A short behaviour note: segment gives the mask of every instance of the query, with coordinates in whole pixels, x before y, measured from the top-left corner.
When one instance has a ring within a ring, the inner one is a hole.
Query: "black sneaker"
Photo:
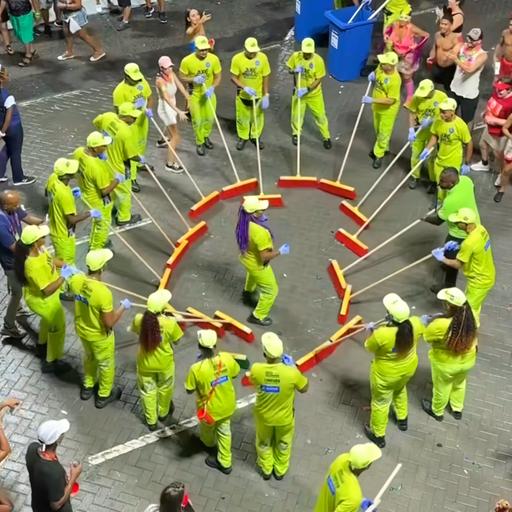
[[[220,464],[215,456],[213,456],[209,455],[205,460],[206,465],[210,467],[218,470],[225,474],[230,474],[232,471],[232,467],[225,467]]]
[[[205,154],[205,144],[198,144],[200,145],[196,145],[196,151],[199,156],[204,156]]]
[[[121,16],[121,20],[116,29],[118,31],[123,31],[127,29],[131,26],[129,22],[126,22],[122,20],[122,18]]]
[[[298,142],[298,136],[296,135],[292,135],[292,144],[296,146],[297,146]]]
[[[42,366],[42,373],[64,373],[70,370],[70,365],[62,360],[55,360],[51,362],[43,361]]]
[[[20,332],[16,326],[11,327],[7,327],[4,325],[0,332],[0,336],[7,338],[16,339],[21,339],[25,337],[27,333],[24,333]]]
[[[328,139],[324,139],[323,142],[323,147],[327,150],[331,149],[332,147],[332,143],[330,138]]]
[[[252,308],[255,308],[258,302],[258,299],[255,292],[242,291],[242,300],[243,304]]]
[[[272,473],[267,474],[263,472],[263,470],[259,467],[258,466],[258,471],[259,473],[265,481],[267,481],[271,479]]]
[[[364,430],[366,437],[380,448],[384,448],[386,445],[385,437],[384,436],[380,437],[374,435],[369,425],[365,423],[364,428]]]
[[[456,411],[452,409],[451,404],[449,408],[450,413],[454,419],[459,420],[463,419],[462,418],[462,411]]]
[[[154,424],[147,424],[147,426],[149,430],[149,431],[153,432],[157,430],[158,430],[158,424],[156,423]]]
[[[130,219],[127,221],[118,221],[116,218],[116,222],[115,220],[117,226],[121,226],[135,224],[141,221],[142,219],[141,215],[139,214],[132,214]]]
[[[207,136],[204,141],[204,146],[209,150],[213,149],[214,146],[210,139]]]
[[[165,165],[165,169],[171,172],[176,174],[180,174],[183,173],[183,168],[178,162],[174,162],[170,164],[166,163]]]
[[[408,184],[409,189],[413,190],[417,188],[418,182],[419,180],[416,178],[411,176],[409,179]]]
[[[373,162],[372,167],[374,169],[380,169],[382,165],[382,158],[375,158]]]
[[[374,153],[373,148],[368,154],[368,155],[373,161],[376,157]]]
[[[157,148],[165,148],[167,147],[167,143],[165,139],[158,139],[155,144]]]
[[[137,182],[136,180],[132,180],[131,184],[131,188],[132,192],[137,193],[138,193],[141,191],[141,187],[140,186]]]
[[[151,18],[153,14],[155,11],[154,7],[152,5],[151,7],[145,6],[144,9],[144,16],[147,18]]]
[[[272,475],[273,473],[275,480],[280,481],[285,477],[285,474],[280,475],[278,475],[274,468]]]
[[[260,140],[262,139],[258,139],[259,141],[259,149],[262,150],[265,148],[264,143]],[[256,140],[255,138],[251,138],[250,140],[252,144],[256,146]]]
[[[97,396],[95,400],[95,407],[99,409],[103,408],[110,403],[120,399],[122,392],[120,388],[115,386],[112,390],[110,395],[106,397],[101,397]]]
[[[437,190],[437,184],[434,182],[430,182],[427,188],[427,194],[435,194]]]
[[[167,16],[165,12],[159,12],[158,14],[158,18],[160,22],[160,23],[165,24],[169,21],[168,20]]]
[[[31,176],[25,176],[23,179],[23,180],[17,182],[13,182],[13,185],[16,186],[20,186],[29,185],[34,183],[38,180],[35,177]]]
[[[504,192],[497,191],[493,198],[494,202],[499,203],[501,202],[504,195]]]
[[[263,326],[269,326],[273,323],[271,318],[267,317],[261,320],[256,317],[251,313],[251,314],[247,319],[248,322],[251,323]]]
[[[236,145],[236,149],[240,151],[243,150],[246,144],[247,140],[245,139],[239,138]]]
[[[86,401],[90,399],[94,394],[94,386],[93,388],[89,388],[82,386],[80,390],[80,398],[81,400]]]
[[[421,404],[423,410],[429,415],[439,422],[443,421],[444,417],[443,415],[437,416],[432,410],[431,405],[431,401],[426,399],[422,399]]]
[[[397,426],[400,431],[407,431],[408,429],[408,418],[407,418],[400,420],[397,418],[396,417],[396,422]]]

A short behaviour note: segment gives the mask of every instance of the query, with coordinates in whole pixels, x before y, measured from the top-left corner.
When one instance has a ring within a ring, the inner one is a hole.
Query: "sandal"
[[[89,58],[89,61],[92,62],[97,62],[102,59],[106,56],[106,52],[102,52],[99,56],[95,57],[94,55]]]
[[[14,50],[11,44],[7,44],[5,48],[6,48],[6,53],[9,55],[14,55]]]
[[[76,58],[75,57],[74,55],[70,55],[66,53],[63,54],[58,56],[57,59],[60,61],[64,61],[72,59]]]
[[[32,60],[38,57],[37,51],[35,49],[29,56],[25,55],[22,60],[22,61],[18,63],[18,66],[22,67],[26,67],[30,65],[32,62]]]

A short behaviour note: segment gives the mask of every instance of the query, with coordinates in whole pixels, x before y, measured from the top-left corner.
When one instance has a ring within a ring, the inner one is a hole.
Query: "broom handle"
[[[192,183],[194,187],[202,199],[204,199],[204,195],[201,191],[197,183],[193,178],[189,172],[187,168],[175,150],[172,146],[167,138],[156,121],[151,117],[150,119],[162,138],[166,143],[168,147],[180,165],[183,169],[185,173]]]
[[[169,195],[156,176],[149,166],[149,165],[145,164],[146,169],[152,178],[160,189],[171,205],[172,207],[185,225],[188,231],[191,227],[177,207],[176,205]]]
[[[145,297],[141,295],[131,291],[103,281],[101,282],[106,285],[106,286],[115,290],[132,296],[138,298],[142,300],[147,300],[147,297]]]
[[[351,24],[353,21],[357,16],[366,3],[364,0],[360,3],[360,4],[358,8],[352,16],[348,21],[347,24]]]
[[[300,117],[301,119],[300,111],[301,99],[298,95],[298,92],[300,88],[301,82],[301,74],[299,71],[297,78],[297,84],[296,89],[297,93],[297,124],[298,132],[297,141],[296,174],[297,177],[300,177],[301,173],[300,171],[301,167],[300,148],[301,150],[301,134],[302,128],[300,125]]]
[[[361,120],[365,105],[365,103],[361,103],[361,104],[351,136],[338,174],[337,180],[335,181],[340,182],[351,148],[360,122]],[[372,86],[372,82],[369,81],[367,88],[365,92],[365,96],[368,95]]]
[[[261,160],[258,131],[257,116],[257,112],[256,101],[254,97],[252,99],[253,113],[255,132],[257,159],[258,176],[260,187],[260,195],[264,195],[263,186],[262,171]]]
[[[381,488],[373,501],[373,504],[365,512],[373,512],[379,505],[381,501],[382,497],[387,490],[391,484],[393,480],[401,469],[403,464],[398,463],[384,484]]]
[[[390,1],[391,0],[386,0],[368,19],[368,21],[372,21],[374,18],[378,16],[378,15],[385,7]]]
[[[418,224],[422,222],[421,218],[414,221],[410,224],[388,239],[383,242],[379,245],[361,257],[353,262],[343,269],[345,273],[346,272],[385,246],[393,241],[407,231],[411,229]],[[429,215],[435,212],[435,209],[433,209],[426,214]]]
[[[392,161],[380,175],[363,197],[360,200],[356,206],[356,208],[360,208],[362,205],[384,177],[386,176],[389,171],[405,151],[405,150],[412,144],[408,141],[399,152]],[[414,133],[417,135],[421,129],[421,127]]]
[[[426,261],[432,257],[431,253],[414,262],[406,266],[383,278],[354,293],[351,297],[354,298],[366,291],[394,277],[405,271]]]
[[[206,98],[212,112],[215,122],[222,140],[231,166],[235,176],[237,182],[239,183],[240,179],[236,168],[229,149],[222,129],[214,107],[212,102],[210,98]],[[203,90],[207,90],[204,84],[203,85]]]
[[[366,227],[377,215],[386,205],[394,196],[402,186],[416,170],[423,164],[423,160],[419,160],[392,191],[388,196],[379,206],[353,236],[358,237],[359,235]]]
[[[183,318],[175,315],[191,315],[190,313],[174,310],[166,310],[173,315],[178,322],[203,322],[207,321],[212,322],[223,323],[228,324],[232,322],[230,320],[212,319],[208,317],[203,317],[191,316]],[[147,309],[147,305],[138,303],[131,303],[132,306],[140,308]]]

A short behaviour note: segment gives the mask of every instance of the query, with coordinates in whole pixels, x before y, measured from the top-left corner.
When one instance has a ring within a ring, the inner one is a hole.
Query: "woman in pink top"
[[[419,67],[421,56],[421,50],[423,46],[429,38],[429,34],[411,23],[411,16],[402,14],[397,22],[395,22],[386,29],[384,35],[387,50],[396,52],[400,59],[399,63],[397,68],[401,75],[405,85],[407,97],[406,102],[410,100],[414,92],[413,74]]]

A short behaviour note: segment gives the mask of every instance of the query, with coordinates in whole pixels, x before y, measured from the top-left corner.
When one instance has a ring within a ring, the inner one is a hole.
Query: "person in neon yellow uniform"
[[[423,151],[420,155],[420,160],[424,160],[429,157],[429,150],[434,148],[437,144],[437,154],[434,163],[434,172],[432,178],[438,185],[440,175],[443,170],[448,167],[453,167],[459,170],[463,176],[470,172],[469,164],[471,160],[473,152],[473,144],[470,132],[467,124],[455,114],[457,107],[457,103],[453,98],[449,98],[439,105],[440,113],[440,118],[434,122],[431,128],[431,139]]]
[[[278,284],[271,266],[270,261],[280,255],[289,254],[290,248],[288,244],[283,244],[277,251],[273,249],[273,236],[268,223],[268,219],[263,213],[268,207],[270,203],[266,200],[261,200],[256,196],[247,196],[239,210],[239,215],[235,233],[240,252],[240,260],[246,271],[246,279],[242,299],[245,304],[255,308],[248,318],[248,322],[265,326],[272,325],[272,319],[268,316],[278,294]],[[256,300],[255,293],[258,289],[260,293],[259,300]]]
[[[434,83],[429,78],[421,81],[415,91],[411,101],[403,106],[409,111],[409,129],[408,140],[411,144],[411,169],[415,167],[420,160],[420,155],[430,141],[432,136],[430,128],[432,124],[440,119],[440,110],[439,106],[448,99],[446,93],[435,89]],[[430,158],[427,164],[430,183],[429,191],[433,193],[436,189],[436,182],[433,165],[434,158]],[[421,168],[418,167],[409,180],[409,189],[416,189],[420,176]],[[422,129],[416,134],[418,125]]]
[[[249,376],[251,383],[258,389],[254,411],[256,426],[256,442],[257,464],[264,479],[269,480],[273,474],[276,480],[282,480],[287,472],[289,467],[295,427],[294,412],[294,403],[295,391],[305,393],[308,388],[308,379],[298,370],[289,357],[283,358],[283,344],[281,340],[275,333],[267,332],[262,335],[261,340],[266,363],[254,363],[251,368]]]
[[[384,9],[384,30],[390,25],[395,22],[399,19],[400,15],[410,15],[412,11],[412,8],[408,0],[390,0]]]
[[[496,274],[489,234],[483,225],[479,224],[477,220],[477,213],[469,208],[461,208],[458,212],[449,216],[448,221],[456,224],[458,228],[466,232],[467,236],[462,242],[454,260],[444,257],[444,247],[434,249],[432,253],[435,259],[448,266],[463,271],[466,278],[466,285],[465,294],[474,314],[478,327],[480,323],[480,314],[483,303],[491,290],[494,286]]]
[[[269,79],[271,71],[267,56],[261,51],[257,41],[254,37],[248,37],[244,43],[244,51],[236,54],[232,58],[230,70],[231,80],[237,87],[236,106],[236,124],[238,137],[237,150],[243,150],[248,139],[255,144],[257,137],[260,142],[260,149],[263,149],[263,144],[260,140],[264,125],[264,112],[269,106]],[[256,110],[256,116],[253,115]]]
[[[386,325],[377,327],[372,323],[368,324],[367,329],[372,333],[365,342],[365,349],[374,355],[370,372],[371,398],[371,411],[370,424],[364,426],[366,436],[380,448],[385,448],[385,435],[391,405],[399,430],[404,431],[408,430],[408,411],[407,384],[414,374],[418,366],[417,343],[423,331],[423,325],[418,317],[410,316],[410,309],[407,303],[394,293],[389,293],[382,300],[387,312]]]
[[[109,234],[111,223],[112,207],[111,194],[117,186],[125,181],[125,175],[118,172],[112,180],[111,171],[107,159],[106,152],[108,145],[112,143],[112,139],[96,131],[89,134],[86,143],[86,147],[78,147],[73,154],[74,159],[79,160],[79,182],[80,188],[74,191],[75,197],[81,197],[84,203],[90,208],[100,211],[101,216],[93,219],[90,235],[89,244],[90,250],[103,248],[109,244]]]
[[[174,389],[175,369],[173,345],[177,343],[183,336],[183,332],[173,317],[164,315],[172,296],[171,292],[167,290],[159,290],[148,296],[146,312],[135,315],[132,323],[131,330],[139,335],[139,349],[137,357],[137,382],[148,427],[151,431],[157,430],[157,420],[164,422],[174,409],[172,402]]]
[[[431,345],[429,356],[431,363],[433,390],[432,400],[422,399],[422,407],[424,411],[438,421],[442,421],[446,407],[450,405],[450,412],[457,421],[461,419],[464,406],[467,376],[468,372],[473,368],[476,362],[477,348],[477,323],[470,305],[464,293],[456,287],[443,289],[437,294],[437,298],[443,301],[444,314],[432,316],[424,315],[422,319],[426,325],[423,336],[425,341]]]
[[[376,461],[382,457],[382,450],[373,443],[355,444],[349,451],[338,456],[330,466],[316,502],[313,512],[358,512],[365,511],[373,504],[372,500],[363,498],[362,491],[357,477],[369,468]]]
[[[230,420],[236,408],[236,398],[233,380],[240,372],[240,366],[230,354],[216,351],[217,333],[209,328],[197,331],[199,352],[199,360],[192,365],[186,378],[185,385],[186,392],[190,394],[196,393],[198,415],[200,419],[199,424],[200,439],[206,447],[212,449],[217,445],[217,455],[209,455],[205,460],[205,464],[226,474],[232,473],[231,428]]]
[[[323,139],[323,147],[329,150],[332,146],[328,121],[326,114],[321,82],[326,75],[325,64],[321,56],[315,53],[315,41],[311,38],[305,38],[301,44],[301,51],[294,52],[287,61],[289,72],[294,74],[294,93],[292,97],[291,112],[292,144],[297,145],[298,134],[302,131],[306,107],[310,109]]]
[[[214,113],[216,109],[216,100],[215,89],[221,81],[221,64],[219,58],[210,51],[210,44],[206,36],[197,36],[194,40],[195,52],[185,57],[181,62],[179,70],[179,79],[191,85],[192,91],[189,101],[189,105],[196,142],[196,153],[201,156],[205,156],[205,149],[213,150],[213,144],[209,138],[213,127],[214,119]]]
[[[113,254],[110,249],[96,249],[88,252],[86,257],[87,275],[80,273],[71,277],[68,282],[70,290],[75,296],[75,329],[81,340],[84,352],[83,359],[84,376],[79,397],[83,400],[89,400],[95,393],[95,385],[99,385],[95,399],[95,407],[101,409],[121,397],[121,388],[114,387],[115,371],[115,341],[113,328],[131,306],[131,302],[127,299],[122,300],[119,307],[114,310],[112,293],[106,285],[101,282],[103,272],[108,261],[112,260]]]
[[[370,155],[373,160],[372,168],[379,169],[382,165],[382,159],[388,151],[391,137],[393,132],[394,126],[400,107],[400,101],[401,77],[397,70],[398,56],[393,51],[378,55],[379,65],[375,72],[370,73],[368,80],[375,83],[372,96],[363,96],[362,103],[367,104],[372,104],[373,120],[376,139],[373,149]]]
[[[46,185],[46,193],[49,203],[49,221],[50,237],[55,250],[55,257],[72,266],[75,262],[76,251],[75,228],[78,223],[90,217],[95,218],[101,218],[101,212],[95,209],[87,210],[78,214],[72,189],[69,185],[70,181],[75,178],[78,171],[79,161],[60,157],[54,164],[53,172],[50,176]]]
[[[121,104],[126,103],[130,103],[141,112],[141,113],[133,127],[134,136],[136,141],[135,149],[140,158],[140,163],[145,164],[144,156],[146,152],[149,129],[149,120],[153,115],[154,98],[149,84],[140,70],[139,66],[135,63],[127,63],[124,68],[124,78],[115,88],[113,92],[113,105],[118,110]],[[140,186],[137,181],[137,175],[139,163],[131,159],[130,168],[131,186],[133,192],[140,192]]]
[[[59,298],[59,292],[66,279],[76,270],[64,265],[62,261],[53,258],[48,252],[45,245],[45,237],[49,235],[50,231],[47,225],[30,225],[23,228],[20,239],[16,242],[14,267],[17,279],[22,283],[24,299],[31,311],[40,317],[38,345],[46,345],[46,360],[42,365],[43,373],[57,372],[66,370],[69,366],[61,360],[64,352],[65,332],[65,314]],[[59,275],[57,268],[61,268],[61,274]]]
[[[132,214],[131,209],[132,203],[131,192],[131,165],[132,161],[138,164],[142,160],[139,156],[136,135],[139,133],[135,123],[142,113],[134,107],[132,103],[125,102],[118,106],[118,113],[108,112],[101,114],[93,120],[93,124],[97,130],[107,134],[112,139],[112,143],[107,146],[107,162],[110,167],[112,178],[118,173],[125,175],[125,181],[117,186],[112,192],[114,204],[117,211],[116,225],[121,226],[140,222],[141,214]]]

